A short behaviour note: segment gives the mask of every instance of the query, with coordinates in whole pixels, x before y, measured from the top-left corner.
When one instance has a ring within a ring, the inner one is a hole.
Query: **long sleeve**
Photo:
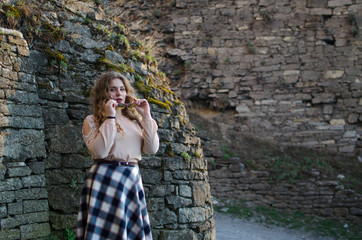
[[[108,119],[102,123],[98,130],[93,116],[89,116],[84,120],[83,129],[83,137],[86,144],[94,159],[95,158],[105,158],[108,156],[113,145],[116,134],[116,125],[114,119]]]
[[[158,127],[156,123],[152,118],[148,118],[141,121],[141,123],[143,130],[143,140],[142,151],[147,154],[154,154],[158,151],[159,147],[159,138],[157,133]]]

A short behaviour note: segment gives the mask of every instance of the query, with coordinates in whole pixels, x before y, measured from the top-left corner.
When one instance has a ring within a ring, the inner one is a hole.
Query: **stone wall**
[[[350,156],[361,156],[361,114],[362,108],[361,95],[361,22],[362,2],[358,0],[325,0],[319,1],[309,0],[291,1],[259,0],[247,1],[179,0],[162,2],[150,0],[126,3],[127,12],[124,16],[132,19],[131,29],[147,33],[154,32],[160,33],[157,38],[162,55],[166,60],[161,68],[171,79],[171,85],[175,87],[183,99],[191,101],[190,107],[196,103],[203,103],[208,107],[224,112],[232,112],[232,119],[229,123],[235,126],[236,132],[281,144],[308,147],[325,150]]]
[[[0,239],[31,239],[45,237],[50,234],[48,194],[45,182],[46,182],[44,169],[46,154],[44,127],[41,104],[42,100],[38,97],[36,79],[29,61],[29,48],[21,32],[0,28],[0,99],[1,103],[0,108],[0,208]]]
[[[154,239],[215,239],[215,234],[210,189],[208,182],[207,163],[203,155],[199,139],[189,121],[184,105],[168,87],[168,80],[157,71],[157,66],[130,54],[136,51],[136,38],[128,33],[122,24],[107,18],[108,10],[92,3],[77,1],[38,1],[30,6],[34,12],[41,10],[42,21],[34,35],[29,48],[19,32],[2,29],[1,40],[1,51],[10,55],[1,65],[1,159],[4,165],[0,170],[0,212],[1,216],[0,239],[36,239],[50,235],[62,238],[65,229],[74,230],[77,216],[79,197],[85,175],[92,162],[81,136],[81,129],[84,117],[90,113],[88,98],[95,77],[108,69],[117,69],[129,77],[136,88],[138,97],[147,97],[151,104],[152,113],[159,126],[160,148],[156,156],[144,156],[140,165],[145,188]],[[119,37],[129,40],[129,45],[118,41]]]
[[[307,0],[289,1],[261,0],[243,1],[184,0],[164,1],[143,0],[124,3],[123,20],[131,19],[130,30],[147,34],[154,33],[160,55],[164,60],[160,68],[170,77],[172,86],[186,103],[191,118],[199,127],[198,135],[202,140],[205,156],[211,160],[216,160],[217,169],[209,170],[211,191],[215,197],[245,199],[276,207],[295,209],[324,216],[357,221],[361,219],[361,195],[351,190],[345,190],[335,177],[325,182],[317,177],[298,182],[294,185],[284,182],[271,184],[267,179],[268,172],[237,171],[241,168],[235,162],[244,163],[249,152],[264,151],[263,141],[279,145],[290,145],[310,148],[362,159],[361,122],[362,105],[361,60],[361,42],[362,0]],[[230,165],[222,163],[222,145],[229,146],[242,157]]]
[[[241,170],[240,164],[234,163],[229,163],[218,169],[209,172],[210,178],[211,192],[214,197],[222,199],[227,199],[232,195],[233,199],[246,200],[255,205],[269,206],[275,208],[299,211],[311,216],[315,215],[327,218],[340,220],[342,222],[352,222],[362,224],[362,194],[356,192],[350,189],[346,189],[340,181],[336,180],[324,180],[318,176],[318,173],[306,179],[300,180],[296,180],[293,184],[288,180],[278,181],[280,182],[270,181],[270,172],[264,171],[251,171]]]

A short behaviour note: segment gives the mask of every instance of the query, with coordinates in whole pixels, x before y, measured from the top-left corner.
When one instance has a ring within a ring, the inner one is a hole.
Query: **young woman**
[[[86,117],[84,121],[83,130],[84,140],[95,162],[86,177],[81,196],[76,235],[76,239],[119,239],[123,240],[136,239],[152,239],[149,219],[143,186],[137,162],[141,160],[141,152],[148,154],[155,154],[159,147],[159,139],[157,133],[158,126],[151,116],[149,104],[146,99],[136,99],[133,95],[133,89],[126,77],[117,72],[108,72],[99,77],[92,93],[93,100],[92,105],[94,114]]]

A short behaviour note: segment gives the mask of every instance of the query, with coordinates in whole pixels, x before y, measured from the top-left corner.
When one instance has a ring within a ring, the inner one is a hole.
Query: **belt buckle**
[[[129,162],[125,162],[125,165],[128,166],[129,164]]]

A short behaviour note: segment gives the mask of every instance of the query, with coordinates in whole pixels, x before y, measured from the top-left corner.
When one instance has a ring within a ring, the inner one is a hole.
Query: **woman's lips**
[[[122,99],[116,99],[117,103],[122,103]]]

